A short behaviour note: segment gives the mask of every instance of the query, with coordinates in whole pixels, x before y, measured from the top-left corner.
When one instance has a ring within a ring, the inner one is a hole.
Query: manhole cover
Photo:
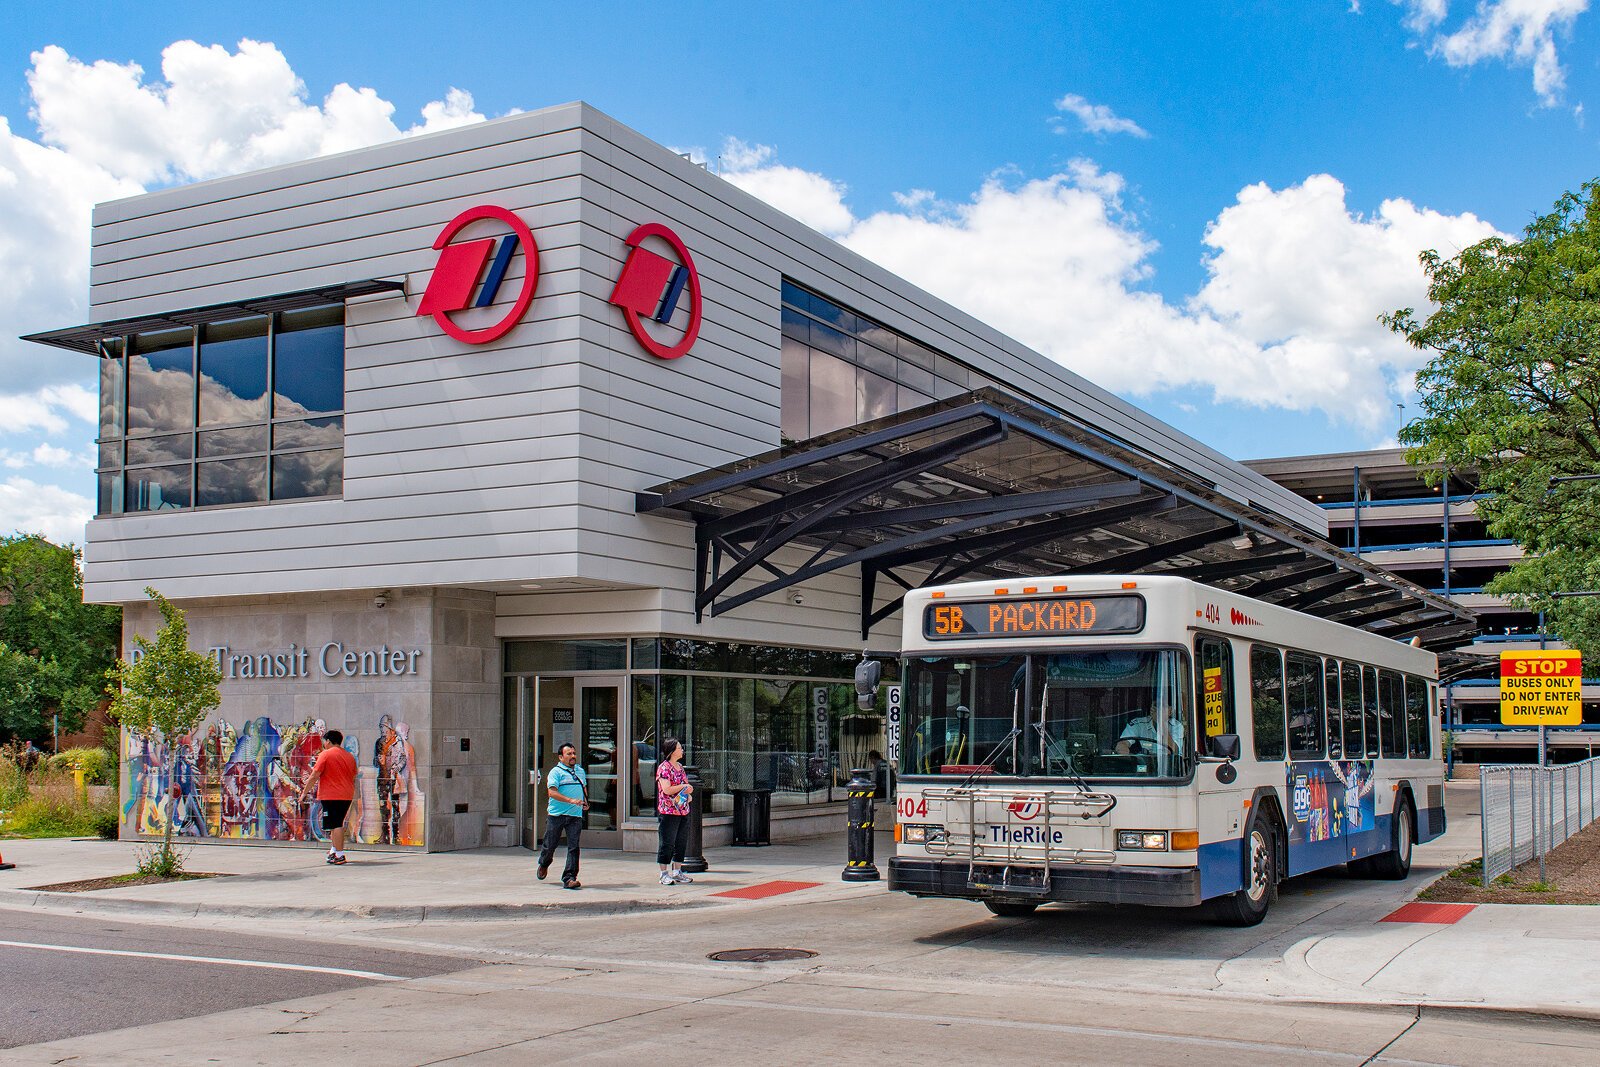
[[[746,949],[724,950],[709,954],[709,959],[721,962],[768,962],[806,959],[815,957],[819,954],[809,950],[794,948],[744,948]]]

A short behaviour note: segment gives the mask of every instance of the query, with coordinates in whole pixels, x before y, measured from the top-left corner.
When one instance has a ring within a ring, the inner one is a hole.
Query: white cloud
[[[849,230],[855,220],[843,201],[846,187],[819,174],[772,162],[773,150],[766,145],[749,145],[736,139],[728,139],[719,160],[721,176],[739,188],[769,203],[783,205],[782,209],[803,223],[831,236],[837,236]]]
[[[1146,138],[1150,135],[1133,120],[1117,116],[1109,106],[1092,103],[1081,95],[1068,93],[1055,102],[1056,111],[1076,117],[1085,131],[1100,136],[1108,134],[1128,134],[1140,138]],[[1065,124],[1057,120],[1056,128],[1058,132],[1065,132]]]
[[[966,202],[948,203],[921,189],[897,198],[898,209],[854,219],[838,185],[819,175],[765,185],[775,206],[796,213],[782,194],[798,190],[798,208],[814,213],[816,188],[837,191],[836,211],[849,224],[832,230],[842,243],[1107,388],[1133,396],[1173,391],[1262,407],[1325,412],[1330,419],[1374,431],[1387,423],[1393,401],[1407,393],[1420,356],[1375,321],[1381,312],[1425,303],[1426,285],[1416,257],[1425,248],[1452,252],[1496,231],[1473,215],[1447,216],[1398,199],[1386,201],[1371,218],[1349,210],[1341,182],[1322,174],[1282,190],[1250,185],[1212,222],[1205,233],[1207,282],[1180,307],[1145,289],[1156,245],[1122,205],[1123,179],[1078,159],[1047,179],[994,175]],[[741,172],[744,188],[763,188],[762,168],[777,166],[768,152],[754,169]]]
[[[37,533],[58,544],[85,544],[85,523],[93,516],[94,506],[90,499],[52,485],[40,484],[18,476],[0,483],[0,512],[5,532]]]
[[[94,426],[98,418],[98,401],[95,393],[79,383],[49,386],[26,394],[0,394],[0,432],[9,433],[38,430],[53,434],[63,433],[68,430],[67,416]]]
[[[422,122],[403,131],[391,120],[395,107],[370,89],[336,85],[319,106],[308,102],[306,87],[273,44],[243,40],[235,51],[180,40],[162,52],[162,81],[147,82],[138,63],[80,62],[55,45],[34,52],[28,77],[38,141],[19,134],[0,115],[0,274],[7,282],[0,290],[0,429],[60,427],[35,395],[42,386],[72,383],[86,391],[95,373],[92,359],[17,341],[17,335],[83,322],[87,314],[89,216],[95,202],[138,194],[151,184],[201,179],[481,121],[470,94],[456,88],[422,108]],[[22,424],[6,421],[18,411],[26,417]]]
[[[1470,18],[1448,33],[1444,27],[1449,15],[1449,0],[1390,0],[1403,8],[1405,26],[1428,41],[1430,54],[1440,56],[1452,67],[1471,66],[1489,58],[1532,69],[1534,88],[1543,106],[1556,106],[1565,88],[1565,71],[1560,62],[1556,46],[1557,34],[1569,35],[1579,15],[1588,10],[1589,0],[1479,0]]]

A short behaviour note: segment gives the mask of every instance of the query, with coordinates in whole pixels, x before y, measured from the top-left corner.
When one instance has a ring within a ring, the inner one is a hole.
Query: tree
[[[77,549],[58,546],[37,535],[0,536],[0,735],[42,741],[50,736],[51,716],[59,714],[63,732],[75,732],[102,698],[105,673],[115,659],[120,630],[121,611],[113,606],[85,604]]]
[[[1482,489],[1494,494],[1478,504],[1491,535],[1519,540],[1527,557],[1487,584],[1486,591],[1506,595],[1523,608],[1546,612],[1548,628],[1597,664],[1600,656],[1600,598],[1553,595],[1600,589],[1600,179],[1560,198],[1550,213],[1532,221],[1519,241],[1489,238],[1448,259],[1430,251],[1421,256],[1436,310],[1421,321],[1409,307],[1382,318],[1386,325],[1432,356],[1416,377],[1423,413],[1400,432],[1413,463],[1477,471]],[[1428,474],[1435,485],[1442,472]]]
[[[188,648],[188,629],[184,613],[153,589],[148,587],[144,591],[156,604],[165,622],[153,643],[140,634],[134,637],[139,653],[130,661],[119,659],[110,673],[113,682],[111,714],[120,724],[149,741],[158,737],[165,742],[164,782],[174,783],[179,738],[194,731],[220,703],[221,671],[213,659]],[[161,873],[178,873],[182,866],[172,847],[176,801],[172,787],[163,791],[164,833],[161,849],[155,856]]]

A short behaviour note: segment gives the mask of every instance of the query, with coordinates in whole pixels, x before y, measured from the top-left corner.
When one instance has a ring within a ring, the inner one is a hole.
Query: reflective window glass
[[[122,441],[106,441],[99,444],[97,466],[103,468],[120,467],[123,463]]]
[[[127,472],[124,500],[126,512],[155,511],[191,507],[191,467],[186,465],[131,470]]]
[[[1406,719],[1407,725],[1407,753],[1410,758],[1419,759],[1431,758],[1431,727],[1427,684],[1421,679],[1407,676],[1405,680]]]
[[[117,514],[123,512],[123,476],[120,470],[98,474],[98,485],[97,513],[101,515]]]
[[[206,462],[197,465],[198,476],[195,505],[199,507],[258,502],[266,499],[266,479],[267,461],[265,456],[249,458]]]
[[[1352,760],[1362,759],[1364,750],[1361,707],[1361,672],[1358,664],[1344,663],[1341,669],[1343,740],[1344,758]]]
[[[856,378],[857,369],[851,364],[818,351],[812,351],[810,363],[810,436],[816,436],[855,424],[857,412]]]
[[[272,499],[277,500],[313,497],[339,496],[342,492],[342,449],[281,454],[274,457],[272,465]]]
[[[129,358],[127,389],[128,396],[127,425],[129,434],[188,431],[193,426],[193,368],[192,329],[182,329],[142,335],[135,339],[134,351]]]
[[[1343,740],[1339,675],[1339,664],[1337,660],[1329,659],[1325,661],[1325,702],[1326,708],[1328,757],[1335,760],[1343,758]]]
[[[230,425],[264,420],[266,416],[267,339],[267,319],[262,317],[202,326],[200,354],[200,375],[199,420],[201,426]]]
[[[1286,752],[1283,678],[1283,662],[1280,650],[1267,646],[1256,645],[1251,647],[1250,666],[1254,755],[1257,760],[1267,762],[1283,760]]]
[[[246,453],[265,452],[267,448],[267,425],[263,423],[257,425],[234,427],[226,429],[203,431],[198,434],[198,457],[203,458],[234,455]]]
[[[1403,682],[1399,673],[1389,670],[1382,670],[1379,676],[1381,736],[1381,753],[1386,758],[1404,758],[1406,754],[1405,717]]]
[[[1376,668],[1364,667],[1362,671],[1362,702],[1364,733],[1364,753],[1366,758],[1378,758],[1380,750],[1380,732],[1379,703]]]
[[[857,403],[856,422],[865,422],[892,414],[895,410],[896,388],[894,381],[862,369],[857,376]]]
[[[131,439],[126,443],[127,462],[131,465],[166,463],[191,460],[192,439],[187,433],[160,437]]]
[[[1321,660],[1302,652],[1289,652],[1285,658],[1289,746],[1291,758],[1298,760],[1319,760],[1324,758],[1323,732],[1325,719]]]
[[[100,359],[100,397],[99,436],[103,438],[120,437],[124,431],[122,386],[124,375],[124,364],[119,354]],[[115,342],[115,349],[120,352],[120,342]]]
[[[1204,751],[1209,751],[1210,739],[1219,735],[1237,733],[1231,646],[1227,640],[1203,637],[1197,640],[1197,691],[1201,696],[1199,714],[1202,727]]]
[[[344,404],[344,338],[342,308],[334,307],[281,314],[274,349],[274,390],[273,413],[275,418],[291,418],[342,411]]]
[[[272,431],[273,449],[328,447],[343,447],[343,420],[341,415],[326,418],[275,424]]]
[[[787,440],[800,441],[809,437],[809,372],[810,352],[809,347],[785,335],[782,344],[781,434]]]
[[[933,397],[902,385],[897,387],[897,411],[907,411],[931,402]]]
[[[813,321],[810,326],[810,345],[814,348],[853,362],[856,357],[856,341],[840,331]]]

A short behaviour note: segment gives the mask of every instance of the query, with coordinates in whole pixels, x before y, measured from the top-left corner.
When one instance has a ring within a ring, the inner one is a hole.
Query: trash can
[[[734,789],[733,794],[733,844],[739,846],[761,846],[770,845],[771,800],[772,789]]]

